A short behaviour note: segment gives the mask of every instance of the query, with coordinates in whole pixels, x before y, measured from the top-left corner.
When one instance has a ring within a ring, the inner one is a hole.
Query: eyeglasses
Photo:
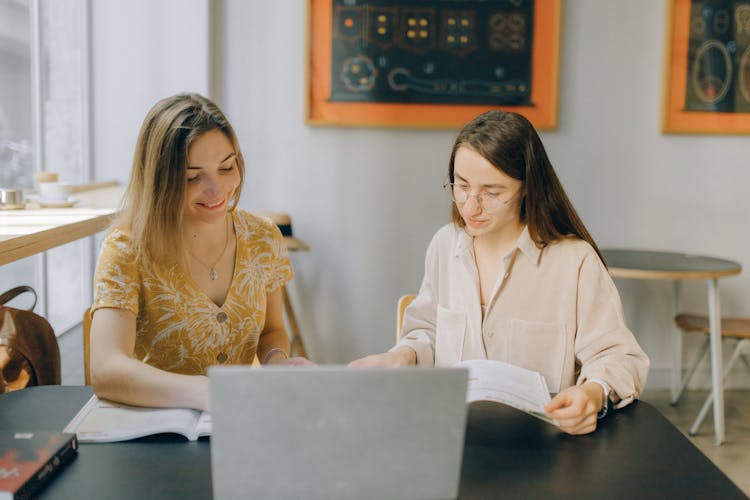
[[[456,185],[455,183],[446,182],[443,187],[449,194],[451,198],[457,205],[466,203],[472,196],[476,198],[477,202],[482,209],[489,212],[496,211],[503,207],[506,203],[496,194],[485,191],[482,191],[477,194],[473,195],[468,187]]]

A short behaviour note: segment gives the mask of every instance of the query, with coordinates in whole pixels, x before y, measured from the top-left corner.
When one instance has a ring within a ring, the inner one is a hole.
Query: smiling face
[[[485,235],[494,235],[508,230],[516,232],[522,225],[520,218],[519,195],[523,183],[519,180],[511,177],[503,172],[474,150],[466,146],[460,146],[456,152],[454,163],[454,187],[469,192],[469,198],[464,202],[456,205],[465,225],[468,234],[474,237]],[[478,196],[482,193],[487,193],[483,196],[495,196],[503,202],[500,207],[495,210],[488,210],[479,203]]]
[[[186,174],[185,209],[184,215],[187,222],[197,222],[212,223],[223,220],[229,210],[232,197],[241,182],[241,178],[237,163],[237,156],[230,140],[219,130],[211,130],[199,136],[190,146],[188,150],[188,164]]]

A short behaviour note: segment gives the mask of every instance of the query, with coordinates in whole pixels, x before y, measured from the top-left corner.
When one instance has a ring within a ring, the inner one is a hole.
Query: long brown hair
[[[244,178],[244,161],[235,132],[224,114],[211,100],[194,93],[183,93],[162,99],[153,106],[144,120],[137,140],[130,180],[120,214],[113,226],[129,231],[138,259],[144,257],[160,262],[181,258],[183,248],[181,235],[183,220],[188,151],[192,143],[200,136],[208,131],[219,130],[229,139],[236,154],[236,162],[241,181],[232,198],[230,211],[236,207]]]
[[[523,116],[515,113],[493,110],[477,116],[460,131],[454,143],[450,158],[448,175],[451,183],[454,182],[455,155],[460,147],[467,147],[477,152],[499,170],[513,178],[522,182],[520,208],[520,221],[527,225],[530,237],[540,247],[572,235],[588,242],[603,261],[600,251],[567,196],[549,160],[540,138],[531,123]],[[461,228],[466,224],[454,203],[452,209],[452,221]]]

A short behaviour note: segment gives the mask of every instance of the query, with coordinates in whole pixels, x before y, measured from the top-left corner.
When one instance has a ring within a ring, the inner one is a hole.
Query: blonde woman
[[[93,389],[97,396],[133,405],[209,409],[207,367],[217,364],[250,364],[256,355],[263,364],[312,364],[303,358],[289,358],[290,347],[282,318],[281,287],[294,276],[279,230],[269,221],[236,208],[244,177],[244,162],[234,130],[219,108],[206,98],[196,94],[180,94],[159,101],[147,114],[138,137],[130,180],[121,214],[103,243],[95,275],[91,333],[91,368]]]

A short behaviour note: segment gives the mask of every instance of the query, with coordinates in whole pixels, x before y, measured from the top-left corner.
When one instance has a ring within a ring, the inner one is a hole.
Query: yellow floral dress
[[[136,262],[130,236],[119,228],[108,234],[103,243],[94,278],[94,302],[91,313],[100,308],[121,308],[136,314],[136,337],[134,354],[137,359],[164,370],[185,374],[205,374],[209,366],[217,364],[250,364],[253,360],[265,321],[267,295],[292,279],[293,273],[280,230],[269,220],[237,208],[232,214],[237,240],[234,274],[225,303],[219,308],[177,265],[160,266],[153,262],[144,260]]]

